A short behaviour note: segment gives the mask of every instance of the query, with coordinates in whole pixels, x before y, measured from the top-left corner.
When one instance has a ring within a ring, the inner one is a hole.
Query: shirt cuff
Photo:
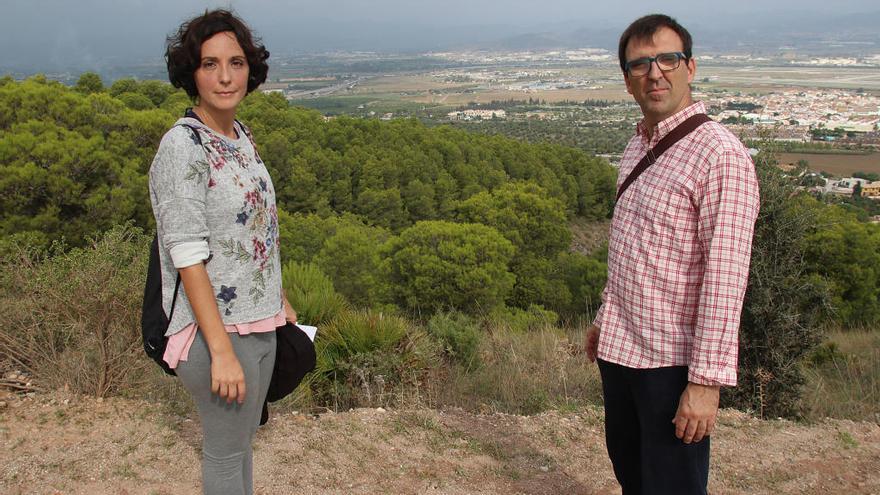
[[[169,250],[172,261],[175,268],[180,269],[200,263],[209,258],[210,254],[207,241],[203,240],[199,241],[185,242],[177,245]]]
[[[603,303],[598,310],[592,324],[601,329],[602,329],[603,325],[603,320],[605,309],[605,304]]]
[[[688,381],[696,384],[710,386],[737,386],[737,370],[734,368],[717,368],[713,369],[707,368],[697,368],[689,367],[688,372]]]

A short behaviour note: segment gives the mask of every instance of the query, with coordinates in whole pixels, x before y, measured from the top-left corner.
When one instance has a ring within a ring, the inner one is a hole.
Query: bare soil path
[[[566,413],[552,412],[530,417],[496,414],[479,415],[457,410],[359,410],[315,416],[293,413],[277,414],[259,431],[255,446],[256,494],[619,494],[604,448],[601,409]],[[168,415],[155,403],[115,398],[103,400],[54,392],[26,398],[0,397],[0,492],[6,494],[199,494],[199,428],[196,420]],[[880,425],[833,420],[814,425],[757,420],[737,411],[724,410],[714,438],[710,492],[716,494],[880,494]]]

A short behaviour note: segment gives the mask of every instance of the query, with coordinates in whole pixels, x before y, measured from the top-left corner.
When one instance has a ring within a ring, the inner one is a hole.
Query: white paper
[[[300,323],[296,323],[296,326],[303,330],[310,339],[314,342],[317,330],[317,327],[313,326],[305,325]]]

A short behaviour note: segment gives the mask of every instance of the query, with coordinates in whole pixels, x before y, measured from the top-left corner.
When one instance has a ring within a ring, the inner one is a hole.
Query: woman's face
[[[237,106],[247,93],[249,70],[247,59],[233,32],[218,32],[203,42],[201,46],[201,62],[194,75],[195,81],[199,96],[199,107],[210,112],[217,112],[221,113],[234,112]]]

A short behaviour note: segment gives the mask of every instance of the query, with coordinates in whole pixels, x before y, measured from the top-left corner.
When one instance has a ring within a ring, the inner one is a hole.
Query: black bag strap
[[[677,126],[659,141],[656,146],[650,149],[626,178],[617,193],[616,200],[620,198],[630,185],[669,148],[703,124],[712,120],[705,113],[699,113],[690,117]]]
[[[173,315],[180,286],[181,282],[181,277],[178,271],[176,278],[175,287],[172,300],[172,304],[167,318],[169,325]],[[159,249],[158,232],[154,237],[151,248],[152,252],[150,257],[154,256],[158,263],[159,255]]]
[[[179,271],[178,272],[176,278],[175,288],[172,300],[172,304],[170,310],[168,318],[169,326],[171,321],[174,311],[176,305],[177,297],[181,283],[181,279]]]

